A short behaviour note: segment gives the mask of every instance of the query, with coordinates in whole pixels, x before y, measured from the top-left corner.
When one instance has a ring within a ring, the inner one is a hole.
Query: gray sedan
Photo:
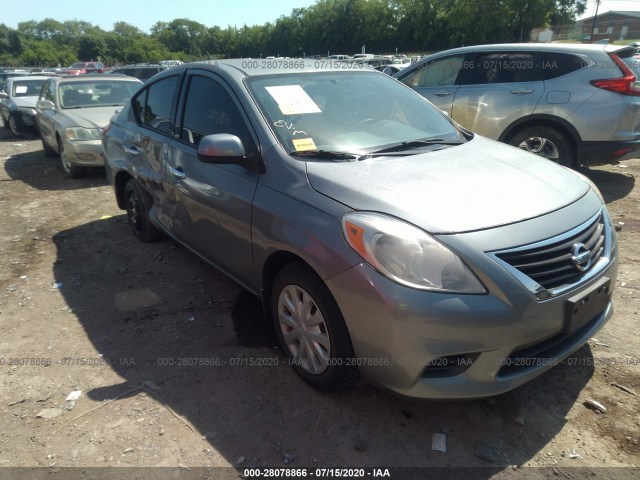
[[[113,185],[119,207],[127,211],[131,232],[141,240],[150,241],[162,230],[257,295],[273,325],[286,360],[306,382],[321,390],[347,387],[359,377],[410,397],[465,398],[488,396],[508,391],[548,370],[587,342],[613,315],[611,297],[618,271],[616,236],[598,188],[580,174],[516,148],[481,137],[463,129],[410,88],[381,73],[327,60],[231,60],[178,66],[159,74],[142,88],[113,120],[103,139],[107,176]]]

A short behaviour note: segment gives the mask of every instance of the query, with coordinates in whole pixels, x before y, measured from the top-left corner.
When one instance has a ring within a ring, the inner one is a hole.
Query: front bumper
[[[64,150],[67,157],[72,164],[82,166],[99,167],[104,165],[104,159],[101,140],[77,141],[71,141],[65,140],[64,146]]]
[[[477,398],[500,394],[523,384],[556,365],[587,342],[613,315],[611,297],[618,271],[615,234],[611,232],[612,251],[608,263],[598,274],[568,291],[545,300],[538,300],[516,279],[484,253],[496,238],[506,243],[496,248],[527,244],[526,238],[535,239],[539,232],[548,230],[549,219],[540,218],[521,224],[498,228],[493,232],[478,232],[460,235],[448,242],[460,253],[464,244],[469,246],[468,251],[482,252],[470,262],[470,255],[462,255],[490,291],[485,295],[459,295],[412,290],[386,279],[367,264],[359,264],[327,282],[342,312],[350,334],[356,357],[353,361],[367,380],[406,396],[425,398]],[[567,329],[567,303],[599,287],[609,279],[602,308],[575,328]],[[566,221],[581,209],[577,206],[548,215],[557,225],[567,225]],[[576,202],[585,206],[589,201]]]

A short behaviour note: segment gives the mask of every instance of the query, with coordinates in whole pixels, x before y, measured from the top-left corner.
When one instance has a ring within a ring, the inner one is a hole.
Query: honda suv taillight
[[[636,76],[622,60],[616,54],[610,54],[611,59],[613,60],[623,73],[623,77],[597,80],[593,80],[590,82],[593,86],[607,90],[612,91],[626,95],[636,96],[640,96],[640,85]]]

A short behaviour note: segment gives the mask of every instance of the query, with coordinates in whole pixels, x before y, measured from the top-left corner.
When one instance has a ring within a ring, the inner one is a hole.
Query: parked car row
[[[581,174],[535,155],[472,133],[401,82],[375,71],[351,66],[319,68],[310,60],[264,69],[254,62],[221,60],[178,66],[160,73],[139,89],[112,120],[102,139],[106,171],[119,207],[126,211],[132,233],[141,241],[151,241],[162,231],[192,250],[257,296],[271,321],[283,353],[297,374],[316,389],[329,390],[349,387],[359,376],[403,395],[434,398],[477,398],[506,392],[549,370],[587,342],[613,315],[612,295],[619,269],[615,230],[598,189]],[[554,89],[545,96],[559,106],[570,100],[565,90]],[[606,68],[598,82],[614,72]]]

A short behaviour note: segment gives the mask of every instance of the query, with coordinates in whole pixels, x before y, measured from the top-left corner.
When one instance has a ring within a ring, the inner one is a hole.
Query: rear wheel
[[[525,129],[515,134],[508,143],[512,145],[550,160],[561,165],[573,168],[576,164],[574,150],[571,144],[564,134],[552,128],[541,126],[533,126]]]
[[[352,385],[359,375],[353,359],[354,355],[349,334],[341,313],[329,290],[319,277],[301,263],[293,263],[283,268],[277,275],[273,284],[271,299],[272,316],[277,336],[281,349],[298,375],[307,383],[319,390],[336,390],[346,388]]]
[[[125,206],[127,213],[129,225],[134,235],[140,240],[146,242],[154,240],[158,235],[158,231],[149,218],[149,212],[152,204],[152,200],[150,196],[134,179],[130,179],[125,186],[124,194]]]
[[[75,179],[84,177],[86,174],[86,168],[77,166],[72,164],[64,150],[64,146],[62,141],[58,138],[58,149],[62,167],[65,174],[68,178]]]

